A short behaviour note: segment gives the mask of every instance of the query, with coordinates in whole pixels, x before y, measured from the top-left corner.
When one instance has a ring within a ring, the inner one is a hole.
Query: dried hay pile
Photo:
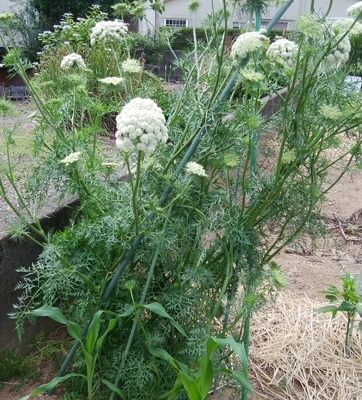
[[[320,314],[315,311],[324,304],[305,298],[304,299],[282,296],[271,310],[265,310],[255,318],[251,359],[254,385],[258,399],[279,400],[362,400],[362,335],[355,329],[353,350],[350,357],[346,357],[344,345],[346,324],[346,319],[342,314],[332,320],[330,314]]]

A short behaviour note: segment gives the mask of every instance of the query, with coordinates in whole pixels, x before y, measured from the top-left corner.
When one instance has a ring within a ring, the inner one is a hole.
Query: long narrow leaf
[[[47,317],[53,320],[62,324],[66,325],[68,321],[59,308],[45,305],[37,309],[30,312],[30,315],[38,317]]]
[[[103,312],[102,310],[98,310],[94,315],[93,319],[88,329],[88,331],[86,341],[86,348],[89,353],[92,353],[96,342],[98,338],[100,328],[101,324],[101,319]]]
[[[145,308],[156,314],[160,316],[168,319],[171,323],[182,335],[187,336],[186,332],[183,329],[167,312],[161,304],[154,302],[156,303],[145,304],[147,305],[141,305],[141,307]]]
[[[203,400],[203,399],[195,381],[188,375],[181,371],[180,370],[179,377],[187,393],[190,400]]]
[[[102,383],[104,383],[111,391],[116,393],[117,394],[122,398],[126,398],[124,393],[116,386],[112,383],[105,379],[102,379]]]
[[[40,395],[46,392],[53,390],[56,386],[65,381],[71,378],[80,377],[86,380],[86,376],[81,374],[72,373],[66,375],[62,377],[57,377],[53,379],[53,380],[46,384],[41,385],[34,389],[30,394],[19,399],[20,400],[27,400],[34,396]]]

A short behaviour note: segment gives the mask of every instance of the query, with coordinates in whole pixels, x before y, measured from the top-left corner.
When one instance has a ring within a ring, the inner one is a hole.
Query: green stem
[[[142,311],[137,311],[136,315],[134,319],[129,337],[126,346],[125,350],[123,354],[114,385],[117,387],[120,381],[123,370],[137,329],[141,312]],[[154,253],[150,268],[148,272],[147,278],[140,300],[140,304],[144,304],[152,279],[153,278],[161,244],[159,243]],[[170,207],[163,227],[163,231],[164,233],[173,207]],[[112,392],[109,400],[114,400],[116,396],[114,392]]]
[[[349,312],[348,314],[347,312],[347,318],[346,337],[345,341],[346,355],[349,356],[350,356],[351,352],[352,342],[353,324],[354,316],[354,311],[353,314]]]
[[[132,201],[135,220],[135,229],[137,236],[139,233],[139,213],[137,201],[138,201],[138,196],[140,188],[141,178],[141,166],[143,157],[143,153],[140,150],[138,153],[137,163],[136,176],[136,181],[133,190],[132,197]]]
[[[252,310],[248,309],[248,306],[246,306],[246,311],[243,322],[243,331],[242,340],[247,358],[249,359],[250,346],[251,334],[251,326],[252,314]],[[249,398],[249,390],[244,386],[243,385],[242,392],[242,400],[248,400]],[[249,372],[248,368],[245,372],[245,373],[247,380],[249,376]]]

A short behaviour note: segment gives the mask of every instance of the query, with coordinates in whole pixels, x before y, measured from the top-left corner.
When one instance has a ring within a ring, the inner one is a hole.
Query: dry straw
[[[305,298],[297,299],[289,295],[281,297],[272,309],[262,312],[255,320],[253,349],[251,360],[257,399],[280,400],[362,400],[362,335],[355,330],[352,353],[349,358],[345,355],[344,346],[346,323],[346,318],[341,315],[332,320],[330,315],[320,314],[315,311],[325,304]]]

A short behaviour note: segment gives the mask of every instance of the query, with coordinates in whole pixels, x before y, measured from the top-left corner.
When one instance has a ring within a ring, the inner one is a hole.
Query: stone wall
[[[37,260],[42,248],[30,240],[26,239],[21,240],[13,239],[9,236],[5,236],[0,239],[0,351],[4,350],[8,348],[19,347],[20,343],[15,330],[15,322],[8,317],[8,313],[12,312],[13,305],[16,301],[18,293],[14,290],[21,277],[17,270],[20,267],[29,267]],[[46,231],[55,230],[61,230],[68,224],[73,212],[78,205],[78,200],[71,203],[44,217],[41,222],[43,227]],[[49,328],[49,321],[44,320],[40,320],[35,326],[29,326],[26,330],[25,342],[31,341],[38,333]]]

